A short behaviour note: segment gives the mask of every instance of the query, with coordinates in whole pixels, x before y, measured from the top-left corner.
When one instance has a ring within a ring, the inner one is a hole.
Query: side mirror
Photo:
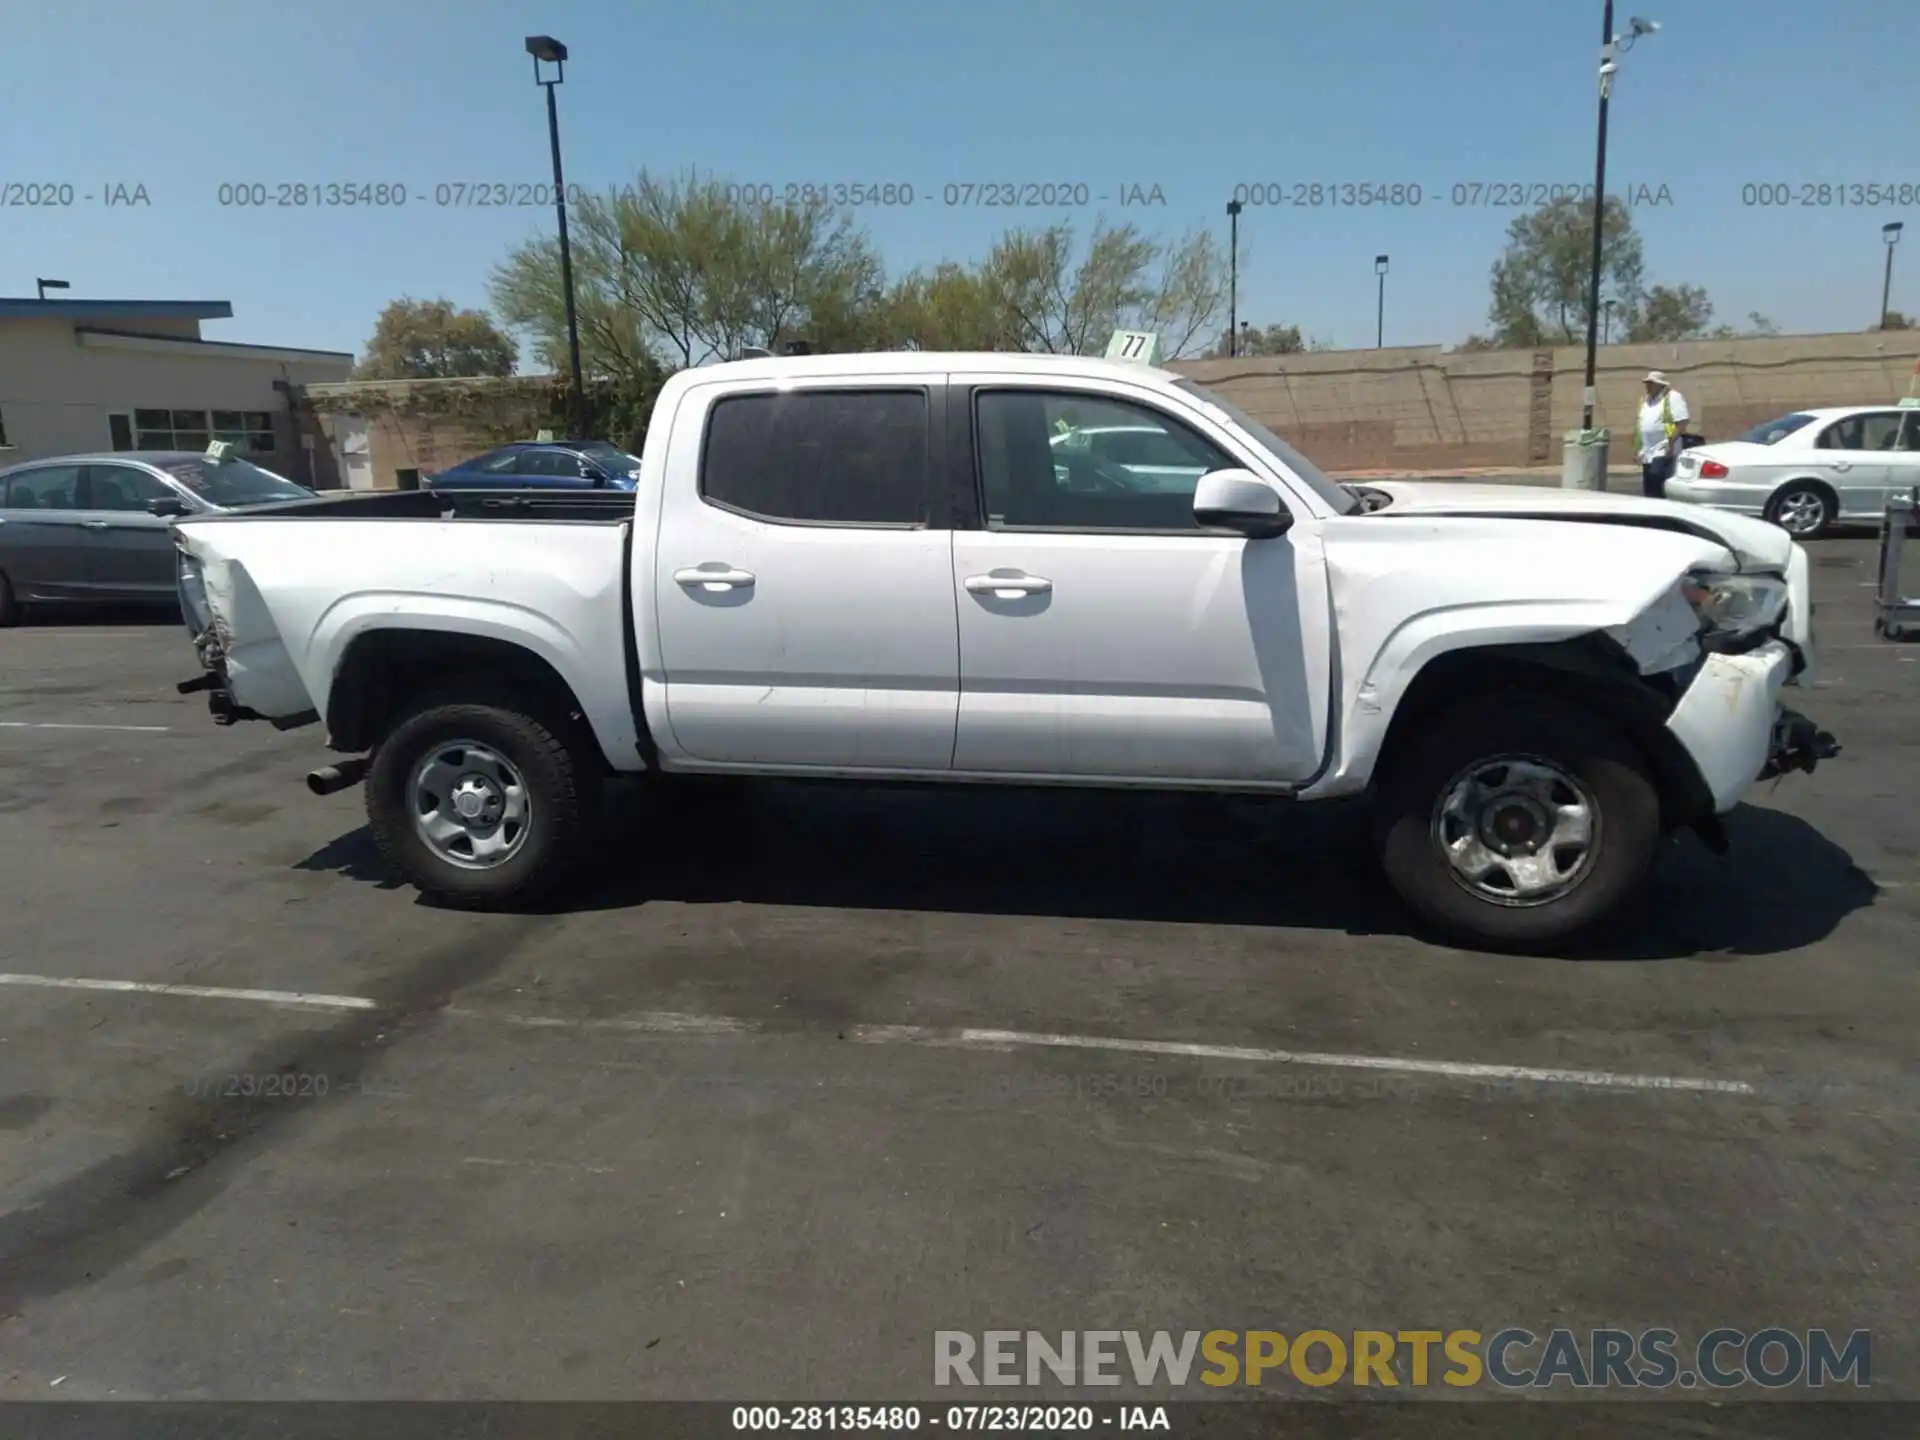
[[[190,513],[189,507],[181,500],[176,497],[159,497],[150,501],[147,508],[149,513],[157,517],[168,518],[184,516]]]
[[[1232,530],[1252,539],[1274,538],[1289,531],[1294,518],[1273,486],[1246,469],[1230,468],[1210,472],[1200,477],[1194,493],[1193,508],[1196,523],[1202,527]]]

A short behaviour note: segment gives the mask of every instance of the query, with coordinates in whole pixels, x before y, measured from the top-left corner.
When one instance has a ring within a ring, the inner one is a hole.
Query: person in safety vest
[[[1673,388],[1662,371],[1650,371],[1644,379],[1645,397],[1638,416],[1638,457],[1642,467],[1644,496],[1663,499],[1666,484],[1673,474],[1676,458],[1682,447],[1682,433],[1690,416],[1684,397]]]

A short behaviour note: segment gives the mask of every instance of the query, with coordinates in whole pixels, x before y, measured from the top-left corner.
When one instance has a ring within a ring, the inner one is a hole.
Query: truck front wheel
[[[587,848],[590,778],[564,738],[565,727],[556,720],[526,712],[504,697],[493,702],[429,697],[413,706],[377,745],[366,779],[366,809],[373,834],[385,860],[422,894],[463,909],[511,909],[545,898],[575,872]]]
[[[1508,693],[1469,701],[1444,712],[1387,765],[1377,790],[1376,840],[1384,871],[1402,897],[1430,923],[1460,941],[1495,950],[1545,951],[1565,944],[1613,914],[1647,875],[1661,836],[1659,796],[1645,761],[1631,741],[1607,723],[1552,697]]]

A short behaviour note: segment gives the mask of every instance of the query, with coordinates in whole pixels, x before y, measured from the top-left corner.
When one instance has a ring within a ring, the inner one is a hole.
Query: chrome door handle
[[[1833,467],[1836,471],[1844,472],[1852,468],[1851,462],[1840,461],[1834,462]]]
[[[1046,578],[1021,574],[1009,575],[988,574],[967,577],[963,582],[967,591],[974,594],[990,594],[996,598],[1009,599],[1023,596],[1049,593],[1052,589],[1052,582]]]
[[[86,528],[92,530],[104,530],[109,528],[110,522],[102,520],[86,520],[81,522],[82,528]]]
[[[737,588],[748,588],[754,585],[755,577],[752,573],[734,569],[704,569],[695,567],[676,570],[673,577],[677,584],[688,587],[697,586],[714,593]]]

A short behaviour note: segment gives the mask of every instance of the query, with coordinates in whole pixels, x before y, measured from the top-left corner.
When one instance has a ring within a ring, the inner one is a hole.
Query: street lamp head
[[[568,58],[568,51],[566,46],[552,36],[528,36],[525,41],[526,52],[537,60],[552,63],[564,63]]]
[[[1637,37],[1656,32],[1660,27],[1659,23],[1638,17],[1632,17],[1629,22],[1629,35]]]
[[[1231,217],[1235,217],[1242,213],[1243,205],[1239,199],[1232,199],[1227,202],[1226,213]]]
[[[66,290],[71,288],[70,283],[59,279],[36,278],[36,283],[39,294],[39,298],[44,300],[46,291],[50,289]]]
[[[1377,274],[1383,275],[1388,272],[1389,260],[1389,256],[1382,254],[1375,257],[1374,263]]]
[[[1898,242],[1903,229],[1903,222],[1890,222],[1882,226],[1883,239],[1889,246]]]

